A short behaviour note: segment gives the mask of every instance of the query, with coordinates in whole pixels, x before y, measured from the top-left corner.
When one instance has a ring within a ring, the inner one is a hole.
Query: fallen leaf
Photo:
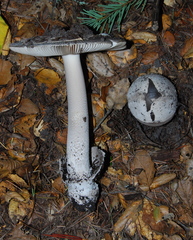
[[[119,81],[113,86],[109,88],[108,94],[106,98],[107,108],[112,109],[119,109],[119,110],[123,108],[127,102],[127,94],[130,84],[129,80],[126,78],[124,78]]]
[[[31,100],[27,98],[23,98],[21,101],[18,109],[17,112],[25,113],[27,115],[33,114],[37,114],[39,113],[39,109],[36,104],[31,101]]]
[[[64,76],[65,73],[64,68],[64,64],[57,60],[58,59],[53,58],[49,58],[48,61],[53,68],[55,68],[57,72],[61,77]]]
[[[31,129],[34,125],[35,124],[37,115],[35,114],[30,114],[32,115],[27,115],[23,117],[21,117],[15,120],[14,123],[15,133],[18,133],[22,135],[23,137],[30,138],[32,135],[30,131],[30,127]]]
[[[3,158],[1,155],[0,166],[0,176],[1,178],[6,176],[14,170],[20,168],[23,164],[23,163],[14,159],[11,159],[7,157],[3,159],[1,158]]]
[[[100,95],[98,94],[92,94],[91,97],[92,101],[92,105],[93,115],[95,120],[94,123],[94,127],[96,126],[103,117],[104,115],[104,111],[106,104],[102,99]]]
[[[157,52],[152,51],[154,52],[148,52],[144,53],[142,58],[141,63],[146,64],[144,65],[152,64],[155,60],[159,58],[159,53]]]
[[[98,52],[94,53],[91,53],[87,54],[87,60],[89,68],[96,74],[98,74],[104,77],[112,77],[115,73],[114,69],[114,65],[113,63],[107,54],[108,53],[103,53]]]
[[[163,174],[159,176],[154,178],[152,184],[150,185],[150,189],[154,189],[163,185],[164,184],[165,184],[176,178],[176,174],[174,173],[167,173],[169,174],[165,173],[167,174]]]
[[[0,54],[2,53],[2,49],[7,35],[9,27],[8,26],[2,17],[1,15],[0,18]]]
[[[140,44],[155,42],[157,41],[157,36],[154,34],[149,32],[141,31],[142,32],[138,31],[140,32],[135,32],[130,34],[129,36],[127,31],[125,38],[128,40],[133,40],[135,44],[136,43],[142,43]]]
[[[11,79],[12,77],[11,73],[12,63],[8,61],[1,59],[0,60],[0,85],[4,85],[8,83]]]
[[[61,78],[59,77],[58,72],[57,74],[54,70],[50,69],[46,69],[42,68],[38,70],[34,73],[34,75],[37,81],[40,81],[38,82],[43,83],[47,85],[55,85],[60,82],[61,82]]]
[[[118,195],[119,201],[124,209],[126,209],[128,206],[128,202],[126,201],[124,196],[120,193],[116,194]]]
[[[141,188],[145,191],[147,191],[149,190],[154,178],[155,172],[154,162],[152,161],[151,157],[147,151],[143,150],[137,150],[134,159],[131,163],[131,170],[132,172],[136,172],[137,170],[141,170],[137,173],[136,173],[136,177],[138,181],[140,188]]]
[[[19,84],[14,85],[16,86],[10,85],[10,88],[9,86],[9,82],[7,86],[2,90],[5,91],[3,97],[3,101],[0,101],[0,112],[5,112],[10,110],[16,107],[17,107],[20,102],[24,85],[23,83]],[[12,82],[12,81],[13,80],[9,81]],[[14,78],[13,81],[14,83]]]
[[[35,23],[31,22],[28,22],[28,21],[24,23],[21,23],[22,27],[21,25],[21,28],[18,26],[19,29],[17,33],[15,38],[13,38],[17,41],[21,41],[19,40],[24,39],[30,38],[36,36],[37,30],[37,26],[36,28]]]
[[[65,193],[66,189],[66,187],[65,187],[63,179],[60,177],[57,178],[52,181],[52,187],[58,191],[59,192],[63,194]]]
[[[163,14],[162,15],[162,26],[164,31],[170,28],[172,24],[172,21],[169,15]]]
[[[131,61],[137,58],[137,49],[135,45],[132,46],[132,47],[126,50],[116,51],[108,51],[107,53],[109,56],[111,60],[115,65],[119,67],[123,67],[129,63]]]
[[[19,60],[17,61],[19,65],[20,63],[20,69],[22,70],[26,68],[26,66],[28,66],[32,64],[35,60],[36,59],[35,57],[30,55],[20,54],[19,56]]]
[[[183,205],[186,205],[188,209],[189,208],[192,212],[193,200],[193,187],[192,180],[189,178],[184,178],[186,179],[179,180],[178,183],[178,187],[176,191],[179,196],[181,199],[183,203]]]
[[[56,142],[63,144],[67,144],[67,128],[64,129],[60,130],[59,129],[56,133]]]
[[[174,33],[172,33],[169,31],[165,31],[163,35],[163,40],[166,44],[167,45],[170,47],[173,47],[175,43],[175,38],[173,34]]]
[[[135,201],[128,205],[127,209],[126,209],[118,220],[114,225],[114,228],[113,228],[115,232],[121,232],[124,228],[126,224],[129,220],[130,219],[132,219],[132,221],[135,221],[142,206],[142,201],[140,200],[136,201]]]
[[[193,50],[193,37],[190,38],[186,40],[184,45],[180,52],[181,56],[186,57],[186,59],[188,55],[192,54]]]
[[[25,234],[21,229],[23,226],[24,225],[20,222],[14,225],[13,226],[13,230],[8,234],[12,236],[9,236],[9,240],[38,240],[38,238],[27,233]]]
[[[22,178],[16,174],[10,174],[6,177],[9,179],[19,186],[21,188],[28,188],[29,186],[28,185],[23,178]]]
[[[8,213],[11,220],[15,223],[20,220],[27,216],[28,218],[30,217],[34,207],[34,201],[30,199],[30,195],[28,191],[25,189],[23,189],[18,192],[7,192],[5,196],[6,201],[9,203]]]

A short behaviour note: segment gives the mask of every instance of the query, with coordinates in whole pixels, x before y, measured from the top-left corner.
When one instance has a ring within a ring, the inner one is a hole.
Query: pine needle
[[[103,32],[104,32],[105,29],[109,34],[112,30],[112,29],[116,22],[117,22],[118,28],[120,32],[120,30],[122,21],[127,15],[132,6],[133,7],[137,9],[141,7],[142,9],[141,8],[142,12],[146,6],[147,0],[119,0],[121,1],[115,0],[108,0],[109,4],[105,5],[101,4],[96,5],[101,9],[101,11],[93,9],[94,10],[86,10],[84,9],[81,13],[88,17],[82,17],[78,18],[81,19],[82,23],[95,29],[98,31]]]

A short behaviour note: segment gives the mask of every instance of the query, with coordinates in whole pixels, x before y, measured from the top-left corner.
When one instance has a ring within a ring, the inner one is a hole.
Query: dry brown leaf
[[[102,179],[101,177],[100,183],[107,187],[109,187],[112,182],[112,180],[110,178],[104,177]]]
[[[21,229],[23,226],[24,225],[20,222],[15,225],[13,225],[13,230],[8,234],[12,236],[9,236],[9,240],[39,240],[36,237],[28,234],[27,235],[25,234],[24,233]]]
[[[130,84],[129,80],[126,78],[124,78],[119,81],[113,86],[109,88],[108,94],[106,98],[107,108],[112,109],[117,109],[119,110],[123,108],[127,102],[127,94]]]
[[[175,38],[173,34],[174,33],[172,33],[169,31],[165,31],[163,35],[163,40],[166,44],[167,45],[170,47],[173,47],[175,43]]]
[[[162,17],[162,26],[164,31],[170,28],[172,24],[172,20],[171,20],[170,16],[169,16],[165,14],[163,14]]]
[[[36,27],[35,23],[29,22],[25,22],[27,23],[24,23],[20,29],[18,31],[16,35],[15,40],[20,41],[22,37],[23,38],[30,38],[35,36],[37,32],[37,25]]]
[[[138,230],[140,233],[148,239],[153,239],[151,240],[158,239],[162,239],[162,234],[165,234],[172,235],[176,233],[184,233],[184,231],[180,226],[176,224],[172,221],[170,219],[174,217],[174,214],[170,213],[169,214],[169,210],[167,206],[155,206],[154,203],[144,198],[143,203],[143,209],[139,212],[139,216],[136,221]]]
[[[92,105],[93,115],[95,120],[94,123],[94,127],[96,126],[103,117],[104,115],[104,111],[106,104],[102,99],[100,95],[98,94],[93,94],[91,95],[92,101]]]
[[[140,211],[139,216],[136,221],[137,230],[139,231],[142,236],[146,237],[146,239],[151,240],[162,240],[162,234],[158,234],[152,230],[150,226],[143,221],[143,213],[144,212]]]
[[[184,45],[180,52],[181,56],[184,56],[182,57],[186,56],[186,57],[193,52],[193,37],[190,38],[186,40]]]
[[[27,114],[25,115],[35,114],[39,113],[39,109],[36,104],[34,104],[31,100],[27,98],[23,98],[20,103],[19,107],[17,111],[20,112]]]
[[[6,61],[2,59],[0,59],[0,85],[4,85],[8,83],[11,79],[12,77],[11,73],[12,63],[8,61]]]
[[[63,194],[65,193],[66,189],[63,179],[59,176],[59,177],[52,181],[52,187],[58,191],[59,192]]]
[[[10,202],[11,199],[14,199],[18,201],[25,201],[25,199],[22,195],[17,192],[13,191],[15,192],[12,192],[10,191],[6,193],[5,198],[6,202]]]
[[[184,56],[185,59],[192,58],[193,56],[193,47],[191,48],[190,48]],[[190,62],[189,64],[189,69],[190,67]]]
[[[114,209],[118,210],[119,204],[119,199],[117,194],[115,194],[114,196],[113,194],[110,204],[111,208]]]
[[[56,139],[55,139],[57,143],[63,144],[67,144],[67,128],[60,130],[56,132]]]
[[[8,203],[9,201],[9,208],[8,210],[9,216],[14,223],[15,223],[19,220],[21,220],[25,217],[27,216],[28,218],[30,217],[34,207],[34,201],[32,200],[30,200],[30,196],[29,192],[25,189],[23,189],[18,192],[10,192],[6,193],[5,198]]]
[[[189,4],[186,9],[186,11],[192,19],[193,17],[193,4]]]
[[[124,196],[120,193],[117,194],[120,202],[122,206],[122,207],[126,209],[128,206],[128,205],[127,201],[126,201]]]
[[[24,85],[22,82],[21,84],[17,84],[14,86],[14,90],[7,96],[8,92],[12,90],[12,87],[11,89],[7,88],[5,94],[7,97],[2,101],[0,103],[0,112],[5,112],[16,107],[20,102],[21,98]]]
[[[114,65],[113,63],[107,54],[108,53],[95,52],[97,53],[91,53],[87,54],[87,59],[89,68],[96,74],[98,74],[104,77],[112,77],[115,73],[114,69]]]
[[[114,225],[114,230],[115,232],[119,232],[123,230],[126,224],[129,220],[130,219],[132,219],[132,221],[135,221],[142,206],[142,201],[140,200],[136,201],[135,201],[128,205],[127,209],[126,209],[118,220]]]
[[[119,175],[123,175],[123,173],[121,169],[117,170],[116,170],[112,167],[108,167],[107,173],[113,176],[118,177]]]
[[[22,135],[22,136],[27,138],[31,138],[32,134],[31,135],[30,128],[32,128],[33,127],[35,122],[36,122],[36,119],[37,115],[35,114],[30,114],[32,115],[27,115],[23,117],[16,119],[14,122],[15,133],[18,133]]]
[[[6,195],[8,191],[14,191],[16,190],[16,186],[14,186],[11,182],[7,181],[2,181],[0,184],[0,201],[2,205],[5,201],[5,195]]]
[[[154,189],[163,185],[167,183],[176,178],[176,174],[174,173],[167,173],[169,174],[165,173],[167,174],[163,174],[159,176],[154,178],[152,184],[150,185],[150,189]]]
[[[55,68],[57,72],[61,77],[64,76],[65,73],[64,68],[64,64],[57,60],[58,59],[53,58],[49,58],[48,61],[53,68]]]
[[[28,66],[34,62],[36,58],[34,56],[21,54],[20,56],[19,54],[20,60],[19,58],[18,62],[20,65],[21,70],[25,69],[26,67],[27,66]]]
[[[26,184],[25,180],[20,177],[16,174],[10,174],[6,177],[9,179],[13,181],[15,183],[13,184],[17,184],[19,187],[23,188],[25,188],[29,187],[27,183]]]
[[[131,61],[137,58],[137,49],[135,45],[133,45],[130,49],[119,51],[108,51],[107,53],[109,56],[111,60],[115,65],[119,67],[123,67],[129,63]]]
[[[6,171],[6,175],[7,175],[13,171],[14,170],[22,166],[24,164],[21,162],[13,159],[5,158],[2,160],[1,158],[0,163],[0,175],[2,179],[2,171],[3,173],[3,178],[5,174],[4,171]]]
[[[183,205],[186,205],[187,207],[187,208],[191,209],[192,212],[193,207],[192,209],[193,203],[193,187],[192,180],[189,178],[184,178],[186,179],[179,180],[178,183],[178,187],[176,191],[181,199],[183,203]]]
[[[30,137],[32,138],[26,139],[22,137],[12,137],[7,140],[6,145],[7,150],[10,157],[14,159],[19,161],[23,161],[26,160],[27,153],[33,153],[36,148],[36,144],[33,136]]]
[[[140,32],[128,33],[127,31],[125,38],[128,40],[133,40],[135,44],[136,43],[142,43],[140,44],[155,42],[157,41],[157,36],[155,34],[148,32],[142,31],[138,31]]]
[[[131,163],[131,170],[133,173],[137,173],[136,176],[137,179],[140,187],[141,188],[145,191],[148,191],[150,186],[153,181],[155,173],[156,169],[155,171],[154,163],[151,158],[151,157],[147,151],[143,150],[137,150],[134,159]]]
[[[148,52],[144,53],[142,58],[141,62],[146,65],[153,63],[155,60],[159,58],[159,56],[158,52],[153,52],[155,51],[151,52]]]

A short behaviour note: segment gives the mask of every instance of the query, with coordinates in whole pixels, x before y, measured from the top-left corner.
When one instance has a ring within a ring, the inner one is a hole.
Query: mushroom
[[[127,96],[128,102],[128,106],[133,116],[140,122],[146,125],[151,126],[160,126],[165,124],[169,122],[173,117],[176,111],[177,105],[177,95],[176,90],[173,84],[165,77],[159,74],[147,74],[149,75],[144,75],[137,78],[132,84],[128,91]]]
[[[80,54],[90,52],[110,50],[117,50],[125,48],[126,44],[125,40],[121,38],[111,37],[108,35],[101,35],[91,36],[90,32],[86,34],[85,40],[70,30],[61,35],[50,39],[45,37],[38,37],[30,39],[21,40],[10,45],[10,49],[16,52],[36,56],[62,56],[64,63],[67,89],[68,109],[68,123],[67,146],[67,164],[67,178],[66,182],[68,187],[68,194],[71,200],[74,204],[76,208],[82,211],[94,209],[99,194],[99,190],[98,186],[94,180],[96,176],[99,172],[104,158],[104,152],[96,147],[90,147],[89,132],[89,119],[87,101],[87,97],[84,77],[80,59]],[[71,35],[73,39],[69,39]]]

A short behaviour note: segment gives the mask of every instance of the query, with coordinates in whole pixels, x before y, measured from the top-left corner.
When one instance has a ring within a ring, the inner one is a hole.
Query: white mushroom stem
[[[88,113],[87,98],[85,82],[80,60],[80,55],[65,55],[63,57],[65,70],[67,90],[68,106],[68,125],[67,148],[67,169],[68,175],[70,179],[76,179],[81,180],[89,177],[90,173],[90,163],[89,158],[90,154],[89,147],[89,120]]]

